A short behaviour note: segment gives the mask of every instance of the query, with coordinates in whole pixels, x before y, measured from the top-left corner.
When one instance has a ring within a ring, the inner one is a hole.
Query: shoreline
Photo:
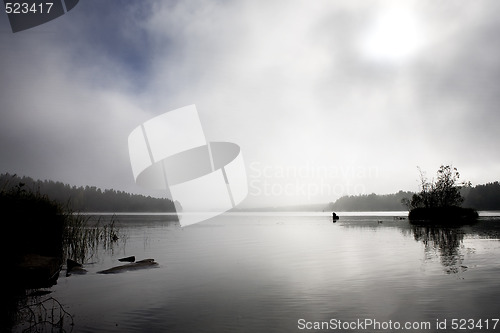
[[[306,211],[229,211],[220,215],[233,216],[331,216],[331,211],[320,212]],[[81,213],[74,213],[87,216],[110,216],[114,215],[119,216],[177,216],[177,213],[167,212],[163,213],[159,212],[79,212]],[[339,216],[361,216],[365,217],[374,216],[404,216],[408,217],[409,211],[334,211]],[[486,210],[484,211],[477,211],[480,217],[500,217],[500,210]],[[189,212],[191,213],[184,212],[185,215],[193,215],[204,214],[204,212]]]

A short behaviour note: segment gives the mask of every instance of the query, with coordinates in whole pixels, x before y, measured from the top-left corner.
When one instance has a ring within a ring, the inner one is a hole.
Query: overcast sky
[[[500,156],[497,145],[500,141],[500,38],[500,1],[351,1],[276,1],[114,1],[83,0],[67,14],[46,24],[22,32],[12,33],[6,15],[0,15],[0,104],[0,171],[77,185],[89,185],[146,194],[150,193],[135,184],[128,154],[127,137],[134,128],[156,115],[191,104],[196,104],[208,141],[231,141],[240,145],[247,170],[250,193],[244,205],[279,205],[330,202],[345,194],[384,193],[418,189],[418,165],[432,177],[441,164],[453,164],[473,185],[500,180]]]

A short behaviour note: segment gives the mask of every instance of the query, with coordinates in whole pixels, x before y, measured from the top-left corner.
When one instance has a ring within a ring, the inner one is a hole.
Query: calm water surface
[[[431,328],[415,330],[434,332],[438,321],[447,320],[446,328],[438,331],[451,331],[452,319],[489,320],[490,327],[500,315],[500,218],[485,216],[475,225],[449,229],[411,226],[407,220],[395,220],[392,213],[360,214],[345,214],[334,224],[328,214],[230,214],[184,228],[160,215],[143,215],[117,216],[120,232],[127,235],[111,249],[98,251],[85,265],[88,274],[66,276],[63,271],[50,296],[58,300],[74,318],[73,332],[282,332],[306,331],[315,322],[348,322],[371,319],[387,326],[380,328],[352,326],[352,332],[398,331],[388,326],[388,322],[431,324]],[[95,272],[121,264],[116,259],[134,254],[137,259],[153,258],[160,264],[156,268],[106,275]],[[500,322],[495,329],[487,331],[500,331]],[[337,332],[350,330],[330,329]]]

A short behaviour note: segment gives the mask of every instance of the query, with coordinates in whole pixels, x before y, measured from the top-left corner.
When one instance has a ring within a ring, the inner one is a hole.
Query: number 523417
[[[52,9],[53,4],[52,2],[38,3],[14,2],[5,2],[5,10],[7,14],[26,14],[30,13],[37,14],[35,13],[41,14],[46,13],[46,14],[50,13],[51,7]]]

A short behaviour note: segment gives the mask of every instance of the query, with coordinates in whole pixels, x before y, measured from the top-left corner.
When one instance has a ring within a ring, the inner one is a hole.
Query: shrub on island
[[[470,182],[459,182],[460,175],[456,168],[449,165],[442,165],[437,172],[437,180],[434,182],[433,180],[429,181],[420,169],[421,191],[413,195],[410,201],[407,197],[401,201],[408,207],[409,211],[408,217],[410,221],[430,222],[437,223],[435,222],[450,224],[467,222],[476,220],[478,216],[477,210],[470,208],[463,208],[461,205],[464,199],[460,192],[463,187],[471,187]]]

